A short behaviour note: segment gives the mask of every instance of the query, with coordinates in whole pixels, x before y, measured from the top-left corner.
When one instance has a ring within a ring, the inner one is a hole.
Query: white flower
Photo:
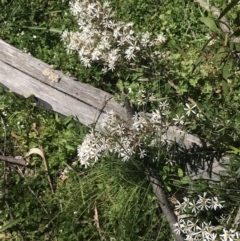
[[[185,221],[182,219],[180,219],[177,224],[176,222],[175,224],[173,225],[177,228],[173,231],[177,233],[175,234],[181,235],[179,234],[186,232],[184,231],[184,227]]]
[[[147,155],[145,150],[144,149],[140,149],[139,147],[139,157],[142,159]]]
[[[122,152],[120,152],[118,156],[119,157],[121,157],[123,162],[128,161],[130,159],[130,155],[124,151]]]
[[[90,59],[86,57],[82,57],[81,60],[84,66],[87,67],[91,67]]]
[[[158,45],[164,43],[166,41],[166,37],[164,35],[160,34],[156,37],[156,38],[154,42],[155,45]]]
[[[198,224],[197,226],[198,220],[194,221],[194,222],[190,220],[187,221],[188,225],[194,233],[194,235],[199,234],[199,232],[197,232],[197,230]]]
[[[176,113],[176,118],[173,118],[175,126],[176,125],[178,124],[183,125],[184,123],[183,118],[185,117],[183,116],[179,117]]]
[[[134,58],[135,57],[134,52],[134,47],[130,46],[125,52],[125,58],[128,60],[130,60]]]
[[[141,43],[143,47],[145,47],[149,45],[151,45],[150,37],[151,35],[148,31],[144,33],[142,33],[141,38]]]
[[[220,235],[222,241],[232,241],[236,240],[234,238],[235,234],[235,230],[231,229],[229,231],[224,228],[223,231],[225,233]]]
[[[173,163],[177,162],[169,158],[165,159],[168,160],[164,163],[171,166],[173,166]]]
[[[193,114],[197,114],[196,113],[193,109],[197,106],[195,105],[191,106],[193,107],[189,106],[186,102],[186,107],[188,107],[183,109],[186,111],[186,115],[189,116],[193,113]]]
[[[108,69],[105,65],[102,69],[102,71],[104,74],[108,72]]]
[[[110,3],[108,1],[104,1],[103,6],[103,8],[109,8],[110,7]]]
[[[161,118],[162,120],[161,114],[159,110],[157,110],[153,111],[153,112],[150,120],[152,124],[157,124],[161,123]]]
[[[219,201],[217,197],[215,197],[211,199],[211,201],[210,208],[216,210],[218,207],[219,209],[223,208],[223,205],[220,203],[224,203],[224,201]]]
[[[160,109],[165,110],[169,107],[169,104],[167,100],[163,101],[165,102],[159,102],[159,105]]]
[[[208,235],[207,236],[207,240],[212,241],[217,241],[217,233],[212,233]]]
[[[185,207],[183,203],[180,203],[177,199],[177,205],[175,205],[175,210],[178,210],[182,212],[185,212]]]
[[[191,208],[192,213],[197,213],[198,211],[198,207],[194,199],[193,201],[189,203],[189,207]]]
[[[118,124],[115,130],[115,134],[116,133],[120,136],[124,135],[125,131],[124,133],[125,127],[123,124]]]
[[[203,196],[198,195],[199,199],[197,202],[198,208],[200,210],[206,209],[206,210],[210,209],[211,201],[211,199],[207,198],[206,199],[207,192],[204,192]]]
[[[98,50],[96,49],[92,52],[91,57],[93,61],[95,60],[99,60],[100,55],[101,57],[101,52]]]

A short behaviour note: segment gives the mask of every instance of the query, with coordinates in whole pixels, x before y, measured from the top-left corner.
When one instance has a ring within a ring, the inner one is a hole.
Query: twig
[[[171,85],[175,90],[178,90],[178,86],[173,83],[173,82],[169,80],[168,82],[170,86]],[[195,105],[196,103],[192,98],[188,97],[188,101]]]
[[[10,163],[19,165],[23,166],[27,166],[27,162],[22,158],[15,158],[11,156],[6,156],[0,155],[0,161],[5,161]]]
[[[182,241],[185,239],[180,235],[176,234],[174,224],[178,223],[177,218],[174,214],[170,205],[167,197],[164,191],[164,189],[163,185],[157,177],[156,173],[155,172],[151,167],[147,166],[146,169],[147,173],[153,188],[153,190],[157,198],[159,206],[161,207],[162,211],[166,217],[167,220],[174,235],[175,239],[175,241]]]
[[[6,150],[6,141],[7,143],[6,139],[7,137],[6,130],[6,126],[5,126],[3,118],[1,116],[1,123],[3,127],[4,133],[4,147],[3,154],[5,154]]]
[[[111,96],[107,99],[105,99],[105,100],[102,107],[99,111],[99,113],[96,119],[94,129],[95,129],[101,115],[105,108],[107,104],[112,98],[112,96]],[[107,97],[106,95],[105,98]]]

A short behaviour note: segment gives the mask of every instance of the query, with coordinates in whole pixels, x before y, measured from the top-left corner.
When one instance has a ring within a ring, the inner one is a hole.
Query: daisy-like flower
[[[118,156],[119,157],[121,157],[123,162],[125,162],[129,160],[130,159],[130,155],[124,151],[122,152],[120,152]]]
[[[182,202],[181,204],[177,199],[177,205],[175,205],[175,210],[178,210],[182,212],[182,213],[185,212],[185,206]]]
[[[156,124],[161,123],[161,119],[162,120],[161,114],[159,110],[154,110],[156,111],[153,111],[150,121],[152,122],[150,123]]]
[[[192,200],[189,204],[190,209],[191,207],[191,212],[194,213],[198,213],[198,207],[194,199],[193,202]]]
[[[175,223],[174,226],[177,228],[173,231],[177,233],[176,234],[180,235],[180,234],[185,232],[184,227],[185,221],[182,219],[181,219],[177,222],[179,223]]]
[[[186,209],[187,208],[188,208],[190,204],[190,199],[186,197],[183,198],[184,202],[182,203]]]
[[[133,128],[134,129],[138,131],[139,131],[144,128],[145,122],[145,121],[140,120],[135,122],[134,122],[132,126]]]
[[[203,238],[205,237],[205,233],[208,231],[208,227],[206,225],[204,221],[201,225],[201,227],[199,226],[196,227],[196,231],[197,229]]]
[[[208,239],[206,240],[213,241],[217,241],[218,240],[217,237],[217,233],[213,233],[209,234],[206,238]]]
[[[144,149],[140,149],[139,147],[139,157],[142,159],[147,155],[145,150]]]
[[[196,108],[196,105],[190,106],[190,105],[186,103],[186,108],[183,109],[186,111],[186,115],[189,116],[192,114],[196,114],[196,111],[195,113],[194,108]]]
[[[163,34],[159,34],[156,38],[154,42],[155,45],[159,45],[165,42],[166,42],[166,38]]]
[[[173,163],[177,162],[169,158],[167,158],[165,164],[172,166],[173,166]]]
[[[110,6],[110,5],[109,1],[104,1],[103,6],[103,8],[109,8]]]
[[[237,230],[231,229],[229,231],[224,228],[223,231],[224,233],[220,235],[222,241],[235,241],[234,236],[235,238],[235,231]]]
[[[211,199],[207,198],[206,199],[207,192],[204,192],[203,196],[198,195],[199,199],[197,202],[198,208],[199,210],[203,210],[203,209],[207,210],[211,208],[210,206],[211,204]]]
[[[223,203],[225,202],[223,201],[219,201],[217,197],[215,197],[211,199],[211,201],[210,208],[216,210],[218,207],[219,209],[223,208],[222,202]]]
[[[178,124],[183,125],[184,123],[184,119],[183,121],[184,117],[185,116],[180,116],[179,118],[179,114],[178,116],[177,113],[175,118],[173,118],[175,126],[176,125]]]
[[[120,136],[124,135],[125,131],[125,126],[122,124],[118,124],[116,128],[115,133],[116,133]]]
[[[131,60],[131,59],[135,58],[134,49],[134,47],[130,46],[125,52],[125,57],[127,60]]]
[[[188,225],[194,233],[194,235],[196,235],[200,233],[198,232],[197,231],[198,224],[197,226],[198,220],[194,221],[194,222],[190,220],[189,220],[187,221]]]
[[[169,104],[167,100],[163,101],[165,102],[159,102],[159,108],[163,110],[167,110],[165,109],[169,108]]]
[[[151,35],[148,31],[144,33],[142,33],[141,38],[141,43],[143,47],[145,47],[149,45],[151,45],[151,41],[150,40]]]

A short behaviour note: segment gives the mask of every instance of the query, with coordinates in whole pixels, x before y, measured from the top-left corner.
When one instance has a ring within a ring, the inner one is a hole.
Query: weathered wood
[[[45,108],[47,108],[66,116],[72,115],[78,118],[81,123],[88,126],[95,123],[98,119],[98,123],[95,128],[99,131],[99,124],[103,117],[103,113],[113,110],[124,120],[129,122],[129,111],[116,102],[110,94],[86,84],[76,81],[72,78],[64,74],[60,71],[54,71],[60,78],[60,82],[52,82],[48,77],[45,70],[50,68],[49,65],[17,49],[1,40],[0,41],[0,84],[6,87],[16,93],[25,97],[32,95],[38,98],[40,104]],[[202,141],[197,137],[184,132],[175,126],[171,126],[162,133],[161,139],[165,138],[170,141],[177,142],[181,148],[190,151],[195,151],[197,146],[200,150],[203,146]],[[208,166],[206,165],[201,167],[197,166],[194,173],[190,167],[189,173],[192,178],[197,178],[201,175],[206,178],[210,177],[207,172]],[[219,165],[219,161],[225,161],[228,157],[217,160],[216,157],[212,163],[214,172],[218,173],[219,171],[223,170]],[[217,175],[212,177],[212,179],[217,180]]]
[[[12,91],[25,97],[32,95],[36,96],[45,108],[51,109],[66,116],[73,115],[77,117],[82,124],[89,125],[95,123],[96,119],[102,120],[102,113],[106,113],[108,111],[113,110],[124,119],[127,120],[127,115],[126,110],[113,99],[111,95],[90,85],[79,82],[59,71],[55,71],[61,78],[59,82],[55,83],[51,82],[44,74],[44,70],[51,67],[49,65],[15,48],[1,40],[0,41],[0,83]]]

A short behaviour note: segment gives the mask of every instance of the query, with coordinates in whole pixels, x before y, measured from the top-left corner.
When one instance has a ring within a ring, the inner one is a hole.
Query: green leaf
[[[23,28],[26,28],[34,30],[43,30],[56,33],[62,33],[62,30],[55,28],[40,27],[33,27],[23,26]]]
[[[181,179],[181,183],[184,184],[188,184],[190,181],[190,177],[189,176],[185,176]]]
[[[224,80],[222,80],[222,87],[224,96],[227,96],[228,94],[228,83]]]
[[[170,186],[166,186],[167,190],[170,192],[171,191],[171,187]]]
[[[230,70],[232,67],[232,62],[228,62],[230,61],[226,62],[222,70],[222,75],[225,80],[227,80],[230,75]]]
[[[3,232],[8,229],[15,225],[21,221],[22,220],[18,219],[16,220],[10,221],[4,225],[0,228],[0,233]]]
[[[64,119],[63,121],[64,125],[70,124],[69,123],[73,120],[73,116],[69,116],[65,118]]]
[[[190,85],[194,87],[197,85],[198,81],[198,79],[196,78],[190,78],[189,81]]]
[[[233,154],[237,154],[236,155],[240,153],[240,149],[237,148],[233,146],[229,146],[229,148],[232,150],[228,151],[226,152],[228,153]]]
[[[219,29],[216,24],[214,20],[208,17],[201,17],[200,20],[202,22],[211,30],[214,32],[219,32]]]
[[[68,151],[75,151],[76,149],[76,148],[70,145],[66,144],[65,146]]]
[[[181,54],[184,59],[184,60],[188,61],[190,59],[188,55],[180,48],[178,48],[179,53]]]
[[[179,177],[183,177],[183,173],[182,169],[178,168],[178,175]]]
[[[234,50],[237,50],[235,51],[240,52],[240,43],[234,43]]]

